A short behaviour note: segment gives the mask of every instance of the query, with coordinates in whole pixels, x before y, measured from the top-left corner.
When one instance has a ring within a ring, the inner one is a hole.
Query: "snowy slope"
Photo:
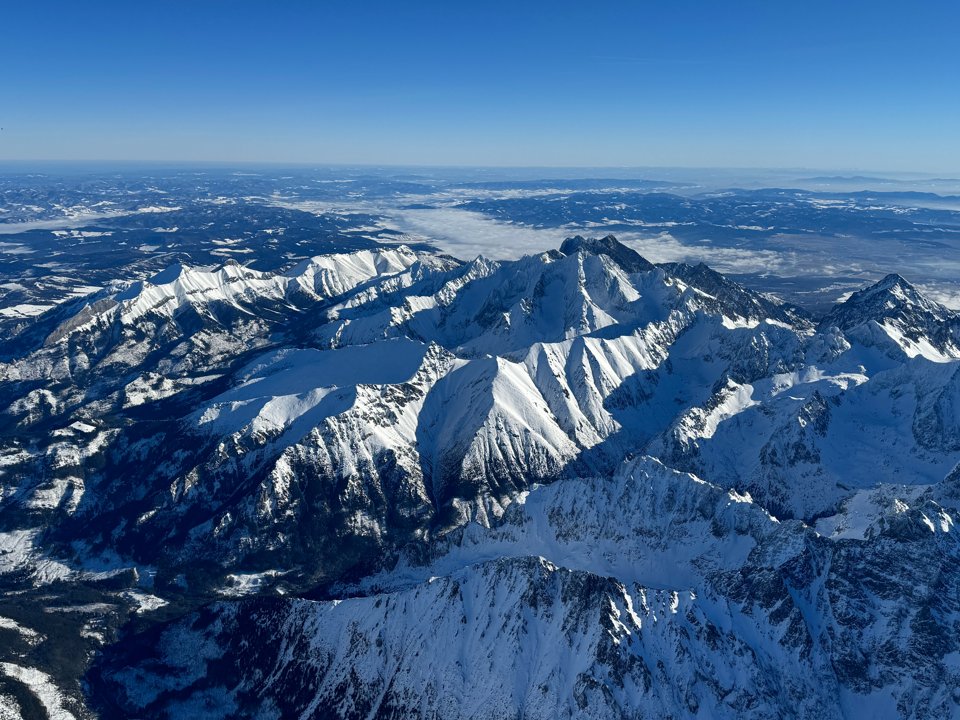
[[[849,717],[859,708],[934,717],[950,704],[945,684],[956,681],[956,508],[960,506],[960,319],[895,275],[854,295],[816,323],[803,312],[747,290],[705,266],[653,265],[612,238],[570,238],[559,249],[509,262],[463,261],[402,247],[316,257],[282,273],[262,273],[232,263],[220,268],[173,267],[143,282],[118,284],[37,320],[21,353],[0,365],[2,423],[0,527],[16,555],[0,571],[11,583],[87,582],[84,568],[133,569],[129,588],[180,609],[237,594],[331,596],[339,601],[255,599],[218,605],[168,628],[227,656],[222,688],[184,668],[191,712],[214,699],[263,712],[380,716],[476,709],[494,717],[655,715]],[[176,708],[162,673],[125,675],[108,656],[101,688],[131,713]],[[239,646],[262,651],[263,678],[229,665]],[[443,655],[453,636],[470,648],[463,659]],[[162,647],[149,663],[190,664]],[[270,615],[264,632],[244,629],[260,611]]]
[[[137,522],[120,528],[128,551],[145,546],[155,563],[157,540],[179,536],[183,560],[199,553],[228,568],[261,557],[250,570],[267,569],[271,553],[303,555],[345,533],[364,544],[396,546],[478,518],[487,524],[532,482],[612,472],[623,457],[646,452],[713,482],[752,495],[779,517],[813,518],[835,510],[850,493],[878,482],[935,484],[955,466],[960,435],[954,411],[959,377],[945,341],[956,318],[897,278],[853,296],[815,328],[799,311],[776,305],[703,267],[656,268],[614,240],[571,239],[559,250],[506,263],[458,263],[400,249],[315,258],[282,275],[259,274],[234,264],[213,272],[173,268],[119,299],[119,322],[138,329],[83,370],[74,354],[64,394],[31,389],[9,408],[19,425],[52,424],[66,415],[97,430],[105,408],[117,402],[143,413],[168,396],[170,421],[144,437],[141,425],[102,433],[120,465],[157,456],[122,487],[79,470],[85,501],[40,500],[64,491],[37,486],[30,501],[58,504],[81,519],[135,504]],[[915,326],[912,342],[942,348],[934,355],[881,348],[861,331],[895,322]],[[65,323],[71,329],[55,347],[73,350],[69,337],[92,343],[85,326]],[[136,368],[112,388],[104,376],[120,359]],[[58,436],[60,458],[84,457],[74,438]],[[213,307],[237,310],[226,320],[191,325],[194,314],[217,316]],[[322,557],[306,575],[330,577]],[[6,370],[37,366],[36,352]],[[292,298],[311,292],[312,302],[298,307]],[[87,539],[115,544],[112,539],[95,533]],[[90,404],[91,383],[102,399]]]

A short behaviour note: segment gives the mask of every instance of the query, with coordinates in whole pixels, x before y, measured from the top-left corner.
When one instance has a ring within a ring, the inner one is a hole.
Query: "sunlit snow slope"
[[[402,246],[316,257],[277,275],[230,264],[219,268],[171,267],[145,282],[121,283],[35,318],[20,349],[0,364],[4,408],[2,443],[4,557],[0,575],[31,587],[109,579],[118,592],[134,593],[165,621],[137,626],[146,634],[102,639],[102,653],[87,678],[90,704],[105,716],[417,717],[942,717],[955,715],[960,697],[960,564],[955,529],[960,494],[960,318],[894,274],[854,295],[821,318],[746,289],[703,265],[654,265],[613,238],[575,238],[553,251],[512,261],[459,260]]]

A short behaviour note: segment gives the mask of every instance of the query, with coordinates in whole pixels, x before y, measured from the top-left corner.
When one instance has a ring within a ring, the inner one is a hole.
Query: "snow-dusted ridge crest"
[[[170,317],[189,308],[202,312],[214,312],[211,306],[224,305],[249,314],[255,314],[257,304],[269,301],[295,306],[304,299],[315,301],[341,295],[376,278],[394,275],[410,268],[422,257],[404,245],[397,247],[318,256],[302,262],[288,271],[281,273],[260,272],[232,260],[217,268],[191,267],[178,262],[145,280],[134,282],[121,291],[95,299],[77,316],[55,330],[48,339],[47,343],[63,341],[68,334],[81,333],[87,329],[87,323],[100,324],[116,320],[125,326],[133,326],[144,316],[156,314]]]
[[[868,712],[935,718],[954,702],[959,569],[955,530],[960,495],[960,318],[894,275],[854,295],[820,319],[751,291],[703,265],[654,264],[611,237],[568,239],[559,249],[514,261],[462,260],[401,246],[315,257],[278,274],[230,263],[218,268],[174,266],[145,280],[115,286],[36,318],[0,365],[5,445],[0,453],[3,533],[22,551],[0,576],[37,583],[109,581],[151,598],[148,613],[185,612],[218,597],[261,596],[219,603],[108,651],[93,680],[118,714],[161,715],[186,707],[198,713],[216,696],[236,714],[295,716],[606,717],[654,715],[853,717]],[[255,647],[262,675],[248,673],[236,653]],[[183,658],[176,645],[206,649]]]

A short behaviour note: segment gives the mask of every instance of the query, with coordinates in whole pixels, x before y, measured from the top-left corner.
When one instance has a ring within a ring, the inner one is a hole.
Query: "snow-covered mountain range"
[[[35,596],[87,588],[108,627],[76,626],[94,660],[84,685],[89,706],[105,717],[801,717],[954,717],[960,700],[960,564],[955,524],[960,518],[960,318],[894,274],[850,297],[821,318],[745,288],[703,265],[654,264],[611,237],[568,239],[559,249],[513,261],[461,260],[399,246],[314,257],[282,273],[262,273],[232,262],[217,268],[171,267],[144,282],[120,282],[39,316],[2,353],[0,582]],[[76,677],[59,690],[79,695]],[[118,632],[126,612],[140,618]]]

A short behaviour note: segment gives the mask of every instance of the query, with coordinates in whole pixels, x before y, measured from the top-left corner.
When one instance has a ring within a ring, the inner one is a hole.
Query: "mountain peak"
[[[179,262],[171,265],[159,272],[149,278],[148,283],[156,286],[168,284],[176,280],[190,270],[187,266]]]
[[[912,307],[920,310],[937,313],[939,306],[926,298],[918,289],[897,273],[891,273],[872,285],[854,293],[846,300],[835,307],[828,317],[843,313],[848,314],[854,311],[861,311],[873,316],[881,317]]]
[[[629,273],[643,272],[653,269],[653,265],[638,253],[619,241],[611,234],[601,238],[588,238],[578,235],[568,238],[561,244],[560,253],[569,256],[579,252],[608,256]]]
[[[848,299],[834,307],[819,324],[821,328],[836,327],[845,332],[874,323],[911,357],[919,353],[934,359],[957,356],[956,335],[960,320],[957,315],[941,305],[928,299],[915,287],[898,274],[893,273],[886,276],[878,282],[852,294]]]
[[[900,275],[897,273],[891,273],[870,287],[875,288],[891,288],[898,285],[912,288],[913,286]]]
[[[922,295],[915,287],[899,274],[895,273],[890,273],[879,281],[861,291],[855,295],[861,295],[860,299],[864,299],[877,293],[889,293],[902,300],[919,301],[925,301]],[[851,296],[851,300],[855,297]]]

